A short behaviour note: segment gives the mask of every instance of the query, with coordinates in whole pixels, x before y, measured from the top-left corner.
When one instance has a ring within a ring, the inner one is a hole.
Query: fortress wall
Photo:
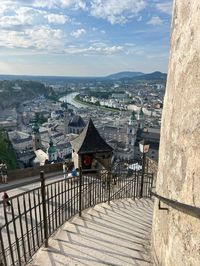
[[[200,1],[194,0],[175,0],[173,10],[170,54],[167,85],[162,120],[161,139],[159,155],[159,164],[156,191],[159,195],[193,206],[200,207]],[[187,265],[196,266],[200,266],[200,219],[195,218],[175,210],[169,206],[169,212],[158,209],[158,202],[156,199],[154,208],[153,231],[153,252],[155,265],[164,266],[182,266]],[[164,208],[166,205],[161,204]]]

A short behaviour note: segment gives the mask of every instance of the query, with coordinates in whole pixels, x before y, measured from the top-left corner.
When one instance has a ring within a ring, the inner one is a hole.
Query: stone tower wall
[[[171,38],[171,44],[166,94],[164,101],[164,109],[162,119],[161,139],[159,155],[159,166],[156,187],[156,192],[161,196],[200,208],[200,1],[196,0],[174,0]],[[156,200],[154,208],[153,229],[153,252],[155,265],[164,266],[182,266],[186,265],[196,266],[200,266],[200,220],[169,207],[169,211],[158,210],[158,200]],[[162,207],[168,207],[162,203]]]

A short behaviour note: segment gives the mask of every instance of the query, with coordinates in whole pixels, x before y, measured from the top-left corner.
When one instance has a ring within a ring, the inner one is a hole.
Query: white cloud
[[[60,52],[59,51],[63,50],[63,41],[64,35],[62,31],[58,29],[52,29],[47,26],[36,26],[31,29],[27,29],[22,32],[18,31],[11,31],[3,30],[1,31],[0,40],[0,46],[8,48],[28,48],[34,50],[32,51],[39,50],[52,51],[52,52],[56,51]]]
[[[156,26],[159,26],[163,24],[163,20],[159,17],[158,16],[154,16],[146,23],[149,24]]]
[[[4,0],[2,3],[1,1],[0,14],[1,16],[4,15],[5,11],[12,10],[14,5],[10,5],[12,4],[8,2],[9,3],[5,3]]]
[[[85,29],[81,28],[82,29],[79,29],[75,31],[71,32],[71,36],[76,37],[74,38],[78,38],[82,35],[86,33]]]
[[[57,7],[56,6],[56,0],[36,0],[33,4],[34,7],[43,8],[49,8],[49,9]]]
[[[61,47],[62,41],[64,36],[62,31],[59,29],[52,29],[46,26],[42,27],[36,27],[32,29],[29,29],[25,32],[34,44],[36,48],[41,49],[45,49],[49,50],[58,49],[58,51]]]
[[[46,15],[47,18],[49,23],[56,24],[65,24],[65,23],[67,20],[66,16],[58,14],[50,14]]]
[[[101,18],[106,19],[112,24],[121,24],[125,23],[130,19],[137,16],[146,6],[147,5],[145,0],[128,0],[124,1],[114,0],[92,0],[91,3],[91,15],[97,17]]]
[[[160,11],[164,13],[166,13],[170,15],[172,14],[172,1],[168,1],[170,2],[162,3],[158,3],[156,4],[156,8]]]
[[[39,10],[35,8],[27,7],[19,7],[19,8],[14,11],[16,12],[13,11],[11,15],[2,15],[0,18],[0,27],[4,28],[15,28],[18,26],[27,26],[44,25],[49,23],[54,24],[64,24],[68,19],[67,17],[61,14],[52,13],[46,12],[48,11]]]
[[[47,12],[38,10],[28,7],[21,7],[17,9],[16,10],[16,11],[11,14],[13,15],[9,15],[1,16],[0,21],[0,26],[4,28],[11,28],[15,26],[32,25],[36,25],[44,22],[44,15]]]
[[[36,7],[49,8],[49,9],[56,8],[67,8],[80,9],[85,10],[86,8],[86,2],[83,0],[36,0],[33,5]]]
[[[101,45],[97,47],[95,46],[91,46],[86,48],[74,47],[72,46],[65,49],[65,52],[71,54],[83,54],[87,55],[94,54],[109,55],[113,54],[122,53],[124,50],[125,49],[121,46],[113,46],[109,47],[102,45]]]

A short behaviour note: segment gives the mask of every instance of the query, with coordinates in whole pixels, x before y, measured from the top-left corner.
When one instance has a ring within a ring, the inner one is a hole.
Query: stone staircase
[[[98,266],[103,265],[122,266],[131,265],[144,266],[151,265],[150,247],[151,237],[151,232],[153,205],[153,201],[150,198],[144,199],[128,200],[119,200],[111,201],[110,206],[106,203],[101,203],[82,212],[82,217],[76,216],[62,226],[49,240],[49,247],[40,249],[33,258],[29,265],[39,266],[43,265],[54,266],[66,265],[73,266],[85,265]]]

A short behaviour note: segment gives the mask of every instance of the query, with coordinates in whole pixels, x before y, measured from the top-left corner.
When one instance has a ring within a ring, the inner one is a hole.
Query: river
[[[67,95],[60,98],[59,101],[63,102],[67,102],[67,103],[72,105],[78,108],[82,107],[86,107],[86,105],[85,105],[74,100],[74,99],[76,96],[76,95],[80,94],[77,92],[73,92],[75,93],[71,93]]]

